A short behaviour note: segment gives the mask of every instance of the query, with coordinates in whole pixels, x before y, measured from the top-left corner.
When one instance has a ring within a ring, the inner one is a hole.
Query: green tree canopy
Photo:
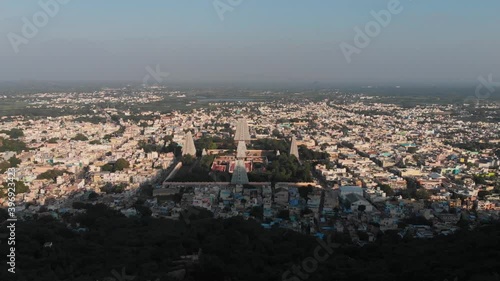
[[[394,191],[390,186],[385,184],[381,184],[380,187],[381,190],[386,193],[387,196],[392,196],[394,195]]]
[[[29,192],[29,188],[24,182],[20,181],[14,180],[15,186],[15,193],[18,194],[25,193]],[[2,186],[4,188],[0,189],[0,197],[4,197],[8,195],[8,187],[9,187],[7,182],[4,182]]]
[[[51,180],[55,181],[58,176],[62,176],[65,172],[66,173],[68,172],[64,170],[51,169],[53,170],[49,170],[37,176],[37,179],[44,179]]]
[[[422,199],[426,200],[430,199],[430,193],[426,190],[422,188],[421,188],[416,191],[416,193],[415,198],[418,199]]]
[[[10,136],[10,138],[15,139],[17,139],[24,136],[24,133],[22,129],[14,128],[10,130],[4,130],[0,131],[2,133],[4,133]]]
[[[114,166],[114,170],[117,171],[121,171],[130,167],[130,163],[126,160],[123,158],[121,158],[117,160]]]
[[[195,159],[192,155],[187,154],[187,155],[182,156],[182,160],[181,160],[183,164],[183,165],[188,166],[192,165],[194,163]]]
[[[27,151],[28,149],[26,144],[22,141],[17,140],[13,139],[5,139],[1,137],[0,138],[0,152],[13,151],[18,153],[23,151]]]
[[[84,135],[80,133],[79,132],[76,136],[71,139],[71,140],[80,141],[88,141],[88,138]]]

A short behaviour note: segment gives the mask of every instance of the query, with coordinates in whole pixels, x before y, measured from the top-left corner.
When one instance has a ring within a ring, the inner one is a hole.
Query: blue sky
[[[402,12],[393,16],[388,26],[383,28],[359,54],[353,54],[351,64],[347,62],[339,46],[343,42],[354,45],[355,26],[362,28],[373,19],[370,12],[386,9],[390,0],[244,0],[231,11],[224,13],[224,20],[220,19],[213,5],[214,0],[167,0],[163,1],[115,0],[73,0],[61,6],[59,12],[25,44],[20,44],[16,54],[7,34],[22,35],[23,17],[32,20],[34,14],[43,10],[37,1],[0,0],[0,80],[36,79],[45,80],[142,80],[148,66],[160,65],[162,70],[171,74],[171,81],[204,82],[208,81],[221,82],[311,82],[315,81],[334,82],[404,82],[447,83],[474,82],[478,76],[490,74],[500,77],[500,36],[498,36],[500,0],[470,1],[463,0],[419,1],[401,0]],[[226,4],[230,0],[218,0]]]

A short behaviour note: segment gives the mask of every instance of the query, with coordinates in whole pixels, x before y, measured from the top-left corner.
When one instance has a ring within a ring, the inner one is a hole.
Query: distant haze
[[[348,63],[339,47],[340,42],[353,43],[355,25],[361,28],[374,19],[369,12],[387,9],[388,0],[369,1],[329,0],[306,1],[302,0],[245,0],[225,13],[222,21],[211,0],[189,1],[73,0],[59,7],[59,11],[25,44],[19,45],[19,53],[15,53],[8,37],[9,33],[22,34],[23,17],[32,20],[34,14],[42,10],[37,1],[0,0],[0,81],[33,80],[72,81],[84,80],[101,81],[142,81],[147,74],[146,67],[160,65],[161,70],[171,74],[164,80],[175,82],[227,82],[260,83],[267,82],[298,83],[407,83],[446,84],[474,83],[478,76],[486,76],[491,73],[496,81],[500,81],[500,38],[498,29],[500,25],[500,0],[471,1],[461,0],[417,1],[401,0],[402,12],[393,16],[389,24],[359,53],[352,56],[352,62]]]

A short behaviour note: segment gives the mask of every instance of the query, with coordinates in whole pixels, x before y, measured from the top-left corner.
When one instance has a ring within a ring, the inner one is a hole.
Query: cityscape
[[[337,7],[352,17],[337,20],[349,24],[356,18],[353,5],[336,3],[306,4],[294,0],[285,12],[297,17],[301,8],[316,12],[319,18],[303,15],[313,23],[297,28],[302,19],[284,19],[282,37],[254,23],[244,29],[256,4],[245,1],[210,1],[209,13],[194,4],[157,4],[172,9],[167,20],[153,6],[130,0],[108,4],[143,20],[186,24],[188,7],[197,18],[177,30],[161,31],[154,26],[140,30],[141,23],[126,23],[130,29],[98,41],[105,27],[114,30],[91,5],[77,1],[41,0],[34,17],[24,17],[21,32],[1,29],[12,54],[0,52],[7,64],[0,67],[0,243],[3,280],[157,280],[401,280],[499,280],[500,238],[500,88],[498,57],[481,57],[499,52],[496,38],[488,48],[475,45],[478,64],[485,67],[479,76],[469,77],[464,67],[469,61],[462,48],[446,50],[422,44],[425,57],[418,48],[408,65],[397,48],[406,48],[404,40],[389,48],[396,60],[392,65],[383,45],[403,34],[395,25],[410,26],[409,20],[420,15],[435,19],[428,6],[393,0],[367,4],[370,22],[354,26],[355,38],[337,42],[336,61],[345,65],[325,71],[322,44],[315,41],[324,29],[313,27],[331,19],[323,9]],[[145,59],[140,73],[132,69],[136,58],[165,51],[172,64]],[[58,39],[53,31],[69,41],[56,43],[51,64],[45,62],[46,43]],[[103,30],[77,22],[77,7],[89,14]],[[5,3],[11,14],[18,14],[26,4]],[[58,22],[70,22],[76,30],[69,34],[64,26],[56,27]],[[152,14],[148,16],[134,14],[128,4]],[[262,36],[262,42],[245,41],[248,34]],[[12,26],[8,15],[0,11],[0,20]],[[236,36],[234,42],[216,40],[230,35]],[[465,2],[452,9],[461,16]],[[163,45],[164,36],[171,36],[172,46]],[[422,38],[433,38],[438,34],[430,30]],[[203,38],[203,31],[214,33],[215,38]],[[261,10],[263,22],[274,22]],[[386,39],[390,29],[400,35]],[[244,33],[237,35],[231,21]],[[275,11],[279,5],[270,3],[269,9]],[[484,38],[483,32],[468,37]],[[306,55],[315,67],[303,61]],[[65,59],[71,66],[60,67]],[[460,63],[447,63],[452,57]],[[205,28],[193,26],[205,22]]]

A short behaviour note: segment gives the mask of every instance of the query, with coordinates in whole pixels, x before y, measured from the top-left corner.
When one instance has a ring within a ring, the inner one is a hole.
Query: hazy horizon
[[[114,0],[105,2],[73,0],[66,4],[59,4],[57,9],[30,39],[23,36],[24,18],[33,23],[34,15],[44,11],[38,1],[24,1],[0,0],[0,81],[143,81],[148,74],[147,68],[154,69],[158,66],[161,71],[170,74],[161,82],[176,83],[323,83],[328,84],[351,83],[369,86],[373,84],[473,85],[479,76],[493,74],[496,78],[500,73],[500,38],[494,36],[500,23],[496,11],[500,10],[500,2],[491,0],[479,3],[446,0],[427,4],[420,1],[400,1],[400,9],[370,42],[351,57],[352,61],[348,62],[340,47],[343,42],[352,46],[356,35],[355,26],[362,28],[375,19],[371,13],[388,9],[389,0],[369,1],[275,1],[232,1],[223,0],[190,2],[180,1],[158,2],[120,1]],[[226,10],[217,11],[213,3],[223,3]],[[20,36],[25,39],[12,44],[13,36]],[[42,4],[56,0],[42,0]],[[226,3],[237,3],[233,7]]]

